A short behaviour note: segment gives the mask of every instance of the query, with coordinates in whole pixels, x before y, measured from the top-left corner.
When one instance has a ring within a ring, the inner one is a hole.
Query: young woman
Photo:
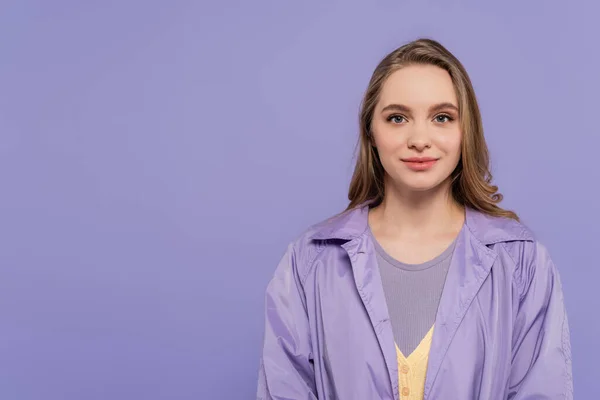
[[[547,251],[513,212],[499,207],[502,197],[491,183],[487,150],[474,89],[462,64],[438,42],[422,38],[398,48],[383,59],[374,72],[365,95],[360,116],[360,149],[349,192],[349,206],[344,212],[314,226],[290,244],[267,289],[265,337],[258,383],[258,399],[338,399],[342,400],[403,399],[503,400],[508,399],[572,399],[570,336],[559,275]]]

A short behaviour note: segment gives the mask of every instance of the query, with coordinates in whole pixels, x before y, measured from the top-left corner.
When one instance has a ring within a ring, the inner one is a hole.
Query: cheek
[[[438,141],[438,146],[449,156],[459,156],[461,151],[462,143],[462,136],[459,132],[457,134],[441,136]]]
[[[375,141],[377,149],[380,155],[383,156],[397,153],[398,149],[402,148],[402,142],[401,138],[397,135],[380,135],[375,137]]]

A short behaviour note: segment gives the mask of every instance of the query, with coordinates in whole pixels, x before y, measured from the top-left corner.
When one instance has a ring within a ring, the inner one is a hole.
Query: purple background
[[[470,73],[480,100],[496,180],[506,197],[505,207],[515,208],[550,250],[562,274],[572,330],[576,398],[598,399],[599,317],[597,248],[599,239],[598,182],[600,67],[598,10],[586,2],[502,1],[484,5],[479,1],[263,1],[259,2],[125,1],[3,1],[0,5],[0,398],[14,400],[253,399],[263,327],[263,290],[287,244],[307,226],[344,208],[357,132],[358,103],[373,69],[382,56],[402,43],[423,35],[438,39],[459,57]]]

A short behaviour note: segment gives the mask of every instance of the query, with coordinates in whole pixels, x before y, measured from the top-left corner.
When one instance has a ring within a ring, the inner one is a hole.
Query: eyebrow
[[[432,113],[439,111],[443,109],[451,109],[459,113],[458,107],[451,103],[447,102],[437,103],[433,105],[429,108],[429,112]],[[382,113],[391,110],[399,111],[404,113],[411,114],[412,112],[411,108],[407,106],[400,104],[389,104],[382,109]]]

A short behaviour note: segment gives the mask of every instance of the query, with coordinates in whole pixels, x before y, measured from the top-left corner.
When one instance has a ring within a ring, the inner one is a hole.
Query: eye
[[[387,117],[387,121],[393,122],[395,124],[400,124],[404,121],[402,120],[406,121],[406,119],[401,115],[393,114],[395,115],[389,115],[391,116]]]
[[[434,118],[436,122],[443,123],[450,122],[454,120],[452,117],[446,114],[439,114]]]

